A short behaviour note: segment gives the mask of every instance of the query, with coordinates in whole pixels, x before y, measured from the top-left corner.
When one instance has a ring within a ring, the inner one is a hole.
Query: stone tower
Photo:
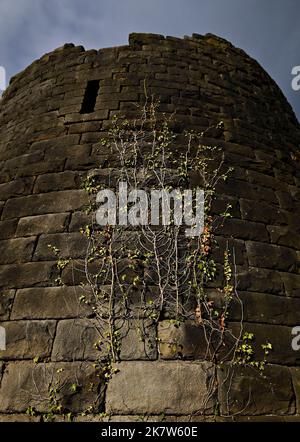
[[[0,103],[0,321],[6,332],[6,350],[0,350],[0,420],[43,420],[54,411],[54,419],[62,419],[57,402],[76,420],[123,419],[134,420],[149,414],[153,420],[164,414],[166,420],[204,419],[197,410],[211,379],[203,355],[199,356],[193,326],[181,332],[168,328],[164,318],[154,327],[152,351],[146,355],[137,336],[131,331],[126,335],[117,373],[113,374],[104,389],[91,364],[95,358],[93,316],[89,305],[79,301],[83,282],[82,260],[87,245],[79,229],[86,224],[86,215],[80,210],[87,202],[87,195],[80,182],[89,171],[101,165],[103,169],[112,167],[113,159],[100,140],[110,128],[114,117],[124,115],[130,120],[136,116],[136,103],[143,102],[145,79],[149,93],[160,98],[159,112],[166,114],[175,113],[175,130],[179,135],[187,128],[203,132],[204,143],[223,146],[226,164],[235,168],[228,180],[218,187],[217,204],[221,212],[230,203],[232,217],[225,220],[216,234],[221,245],[227,242],[234,253],[237,290],[243,303],[243,328],[254,335],[258,348],[266,342],[273,344],[263,374],[253,368],[237,367],[230,387],[231,417],[227,417],[226,392],[226,369],[217,366],[216,389],[206,419],[259,419],[296,420],[300,413],[300,353],[292,349],[292,328],[300,324],[300,279],[298,262],[300,248],[299,205],[300,179],[299,156],[300,128],[292,109],[275,83],[258,63],[226,41],[213,35],[195,35],[182,39],[149,34],[131,34],[127,46],[90,51],[68,44],[42,57],[12,79]],[[174,356],[163,346],[157,351],[158,343],[175,333],[183,352]],[[62,259],[75,259],[74,267],[59,265],[49,244],[57,248]],[[241,320],[233,311],[228,320],[228,328],[233,327]],[[53,393],[57,381],[59,385],[59,399]],[[100,412],[106,413],[106,417],[99,417]]]

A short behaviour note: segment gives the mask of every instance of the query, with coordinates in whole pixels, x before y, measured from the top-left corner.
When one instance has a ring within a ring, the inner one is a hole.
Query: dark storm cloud
[[[0,0],[0,65],[6,67],[9,76],[14,74],[45,53],[67,42],[84,45],[87,49],[126,44],[130,32],[150,32],[176,36],[190,35],[194,32],[202,34],[212,32],[229,40],[235,45],[242,48],[250,55],[259,61],[281,87],[300,118],[300,92],[293,91],[291,87],[291,71],[293,66],[300,65],[300,28],[299,24],[300,12],[300,0]]]

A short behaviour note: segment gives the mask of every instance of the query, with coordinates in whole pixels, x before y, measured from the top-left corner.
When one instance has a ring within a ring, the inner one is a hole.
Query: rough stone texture
[[[171,362],[123,362],[115,366],[120,370],[113,377],[108,386],[106,398],[106,404],[108,412],[124,414],[129,410],[133,413],[140,414],[146,413],[153,414],[163,413],[168,414],[188,414],[193,413],[199,410],[207,393],[207,384],[211,375],[211,364],[205,363],[196,363],[177,361]],[[213,405],[211,400],[208,405]]]
[[[44,194],[40,194],[17,198],[13,198],[6,203],[4,210],[2,214],[3,220],[18,217],[33,215],[38,215],[46,213],[63,212],[70,210],[80,209],[82,207],[88,202],[87,195],[83,190],[70,190],[68,191],[61,191],[53,193],[51,192]]]
[[[0,422],[39,422],[41,421],[41,417],[39,416],[31,416],[24,414],[0,414]]]
[[[37,261],[50,260],[55,259],[55,255],[53,251],[49,246],[57,248],[59,251],[59,256],[63,258],[77,258],[82,257],[86,255],[87,245],[87,238],[79,232],[75,233],[69,233],[53,234],[41,235],[38,242],[33,259]]]
[[[88,301],[90,296],[88,291],[81,287],[71,287],[63,286],[61,287],[54,287],[21,289],[17,290],[16,297],[13,308],[11,319],[15,320],[20,319],[52,319],[73,318],[87,315],[91,313],[91,307],[87,304],[80,302],[80,297],[85,295]]]
[[[35,364],[31,362],[10,362],[6,368],[3,377],[0,390],[1,395],[0,410],[1,413],[25,412],[29,405],[39,412],[44,413],[50,412],[49,387],[57,388],[58,392],[57,397],[60,401],[64,409],[71,411],[83,411],[91,406],[97,411],[103,398],[102,390],[99,385],[99,379],[90,363],[63,363]],[[74,392],[71,387],[75,383],[78,391]]]
[[[31,216],[20,218],[19,222],[17,227],[16,236],[28,236],[44,234],[49,233],[53,233],[62,232],[66,229],[66,225],[68,220],[68,213],[62,213],[60,214],[53,214],[45,215]]]
[[[297,420],[299,416],[299,355],[291,350],[291,328],[300,324],[299,223],[300,172],[299,163],[300,128],[294,113],[277,86],[256,62],[226,41],[210,34],[181,39],[150,34],[130,34],[128,46],[91,51],[68,44],[42,57],[12,79],[1,100],[0,111],[0,320],[4,322],[9,337],[7,350],[0,353],[6,364],[0,364],[4,372],[0,392],[0,420],[28,420],[24,414],[28,405],[47,411],[47,390],[51,371],[55,374],[57,367],[64,367],[64,376],[68,381],[62,395],[65,406],[76,414],[90,405],[90,399],[116,415],[110,418],[134,420],[139,414],[154,413],[153,420],[165,412],[171,421],[188,419],[190,412],[199,410],[206,388],[205,363],[170,360],[203,358],[200,329],[190,321],[178,328],[167,324],[173,312],[164,312],[156,327],[146,321],[139,290],[129,295],[129,323],[120,327],[122,338],[120,371],[109,382],[105,400],[102,389],[98,400],[87,389],[91,381],[100,384],[88,367],[74,359],[93,359],[94,321],[91,293],[81,283],[85,284],[85,239],[78,231],[93,219],[82,210],[90,202],[86,192],[81,186],[81,180],[92,172],[108,185],[118,177],[119,156],[101,143],[111,127],[113,117],[125,115],[129,121],[137,117],[137,104],[144,103],[144,81],[147,77],[147,93],[161,99],[158,114],[172,115],[172,123],[178,136],[173,148],[182,148],[182,134],[185,128],[203,132],[203,144],[222,146],[224,153],[224,166],[235,168],[226,181],[219,181],[212,209],[219,247],[213,252],[217,263],[217,280],[209,284],[209,296],[216,306],[223,302],[217,289],[223,284],[222,263],[224,247],[228,248],[236,267],[237,292],[244,305],[243,319],[248,330],[255,332],[257,346],[269,339],[275,348],[269,357],[268,380],[253,371],[235,377],[233,384],[233,410],[242,411],[243,416],[227,417],[232,420],[260,419],[262,414],[269,420]],[[94,111],[86,114],[80,112],[88,81],[95,79],[100,85]],[[141,275],[148,287],[145,299],[155,301],[158,289],[148,273]],[[241,319],[240,303],[234,300],[228,316],[233,330]],[[57,258],[47,245],[59,247],[61,256],[74,259],[62,270],[57,268]],[[69,383],[77,374],[83,390],[70,395]],[[222,410],[227,413],[222,381],[218,387]],[[221,221],[220,215],[229,205],[232,217]],[[27,360],[36,356],[44,357],[44,364],[33,364]],[[98,262],[88,264],[90,272],[97,272]],[[197,184],[197,176],[191,172],[191,185]],[[248,393],[251,386],[254,396],[250,403]],[[41,401],[36,389],[43,393]],[[222,121],[223,129],[215,126]],[[54,359],[68,361],[54,363]]]
[[[46,357],[50,357],[55,330],[56,325],[56,321],[12,321],[10,322],[5,322],[1,324],[6,329],[6,350],[1,352],[1,359],[5,360],[14,359],[32,359],[36,357],[44,358]]]
[[[132,319],[128,321],[118,321],[117,324],[120,334],[120,360],[154,360],[157,358],[156,339],[156,328],[151,320],[146,320]]]
[[[27,238],[22,238],[5,240],[1,241],[0,248],[0,264],[9,264],[19,262],[27,262],[31,260],[32,254],[35,246],[36,238],[34,237]]]
[[[0,287],[15,288],[20,288],[47,285],[49,285],[49,283],[52,279],[54,280],[58,273],[56,266],[56,262],[34,262],[18,264],[8,265],[4,265],[0,266]]]
[[[106,348],[101,345],[95,345],[102,342],[101,334],[99,330],[99,323],[95,320],[79,319],[81,320],[66,320],[60,321],[58,325],[51,360],[56,361],[91,360],[95,360],[106,353]],[[140,359],[149,360],[156,359],[156,336],[155,329],[149,321],[137,320],[130,320],[128,321],[117,321],[116,328],[119,332],[120,352],[120,360],[138,360]]]
[[[9,318],[13,303],[15,292],[15,290],[7,290],[5,291],[1,291],[0,296],[0,319],[1,321],[8,320]]]
[[[253,322],[295,326],[299,319],[300,300],[293,298],[287,298],[284,296],[274,296],[270,294],[254,292],[244,292],[240,291],[239,295],[244,307],[243,312],[244,320],[247,322]],[[241,320],[241,306],[239,301],[235,299],[231,305],[229,316],[230,320]],[[216,297],[210,296],[214,299],[220,299],[220,294],[216,293]]]
[[[160,321],[158,327],[159,350],[160,356],[164,359],[172,359],[180,357],[194,359],[204,359],[206,352],[207,346],[205,342],[203,331],[203,327],[196,324],[195,321],[186,321],[182,324],[178,326],[169,321]]]
[[[92,360],[96,360],[100,353],[94,345],[100,340],[101,336],[97,329],[97,322],[83,319],[79,320],[65,320],[59,321],[51,359],[55,361]]]
[[[268,354],[268,363],[292,366],[290,365],[300,365],[300,352],[294,351],[291,344],[292,332],[292,327],[288,327],[280,325],[275,325],[251,323],[243,322],[243,331],[255,334],[254,335],[254,341],[253,345],[255,353],[256,360],[263,360],[263,352],[260,346],[269,342],[272,344],[273,350]],[[228,322],[228,327],[235,336],[239,336],[240,330],[240,323],[232,323]]]
[[[239,368],[239,367],[227,369],[226,367],[219,369],[218,378],[220,387],[219,390],[219,399],[222,408],[221,410],[223,414],[260,415],[266,415],[270,414],[279,415],[295,414],[295,399],[292,381],[289,369],[274,365],[269,365],[260,375],[254,368]]]

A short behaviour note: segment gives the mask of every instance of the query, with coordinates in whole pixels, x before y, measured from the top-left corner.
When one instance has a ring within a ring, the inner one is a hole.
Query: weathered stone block
[[[19,220],[16,233],[16,236],[27,236],[44,234],[51,233],[56,233],[66,231],[69,214],[67,213],[57,213],[55,214],[41,215],[24,217]]]
[[[200,363],[177,361],[167,362],[121,362],[115,366],[120,370],[112,378],[107,386],[106,405],[107,412],[118,414],[127,414],[129,409],[132,414],[190,414],[200,410],[206,403],[206,408],[211,408],[213,405],[213,400],[209,395],[208,384],[212,375],[211,364],[204,362]]]
[[[56,277],[57,273],[56,262],[42,262],[40,263],[27,263],[4,265],[0,266],[0,287],[11,288],[20,288],[29,287],[48,284],[51,279]]]
[[[85,296],[88,303],[91,301],[90,293],[82,287],[74,287],[63,286],[59,287],[40,287],[24,289],[19,289],[16,294],[12,312],[12,319],[45,319],[50,318],[57,319],[84,316],[91,314],[91,307],[90,305],[80,301],[80,296]]]
[[[74,212],[72,215],[70,224],[69,229],[70,232],[79,232],[81,228],[82,229],[87,225],[91,225],[95,220],[95,218],[94,214],[87,214],[83,212]]]
[[[157,358],[156,337],[156,328],[152,321],[147,319],[141,320],[137,319],[126,320],[120,320],[116,322],[116,328],[120,335],[120,360],[153,360]]]
[[[240,199],[240,203],[242,218],[250,221],[261,222],[269,224],[281,225],[286,223],[287,219],[285,213],[280,209],[268,204],[255,201],[255,203],[251,200],[244,199]]]
[[[242,266],[247,264],[247,258],[246,254],[245,241],[229,238],[225,238],[218,236],[214,236],[215,242],[212,248],[212,252],[211,256],[217,263],[224,264],[224,254],[227,249],[232,259],[234,259],[236,265]]]
[[[247,173],[248,178],[251,183],[254,183],[268,188],[269,187],[273,189],[278,190],[282,189],[282,182],[275,178],[269,175],[252,170],[248,170]]]
[[[158,330],[159,352],[161,358],[166,359],[182,358],[201,359],[205,358],[207,351],[207,345],[204,334],[203,326],[198,324],[194,321],[186,321],[178,326],[169,321],[165,320],[158,323]]]
[[[257,322],[282,325],[294,325],[298,320],[300,308],[300,300],[291,298],[287,298],[284,296],[278,296],[264,293],[250,292],[244,292],[238,291],[238,298],[234,297],[229,309],[229,316],[230,320],[240,320],[242,316],[245,322]],[[216,293],[216,297],[210,297],[214,300],[217,296],[220,301],[220,294]],[[241,308],[241,301],[243,308],[243,315]],[[215,305],[219,305],[217,301]]]
[[[269,239],[268,232],[264,224],[260,223],[256,223],[232,218],[223,218],[219,217],[216,221],[215,226],[215,233],[219,235],[230,236],[234,238],[247,239],[249,240],[266,242]]]
[[[300,352],[294,351],[292,347],[292,325],[291,327],[279,325],[275,325],[252,323],[243,322],[242,330],[240,323],[232,323],[228,322],[228,327],[231,331],[233,336],[238,338],[241,332],[253,333],[254,337],[251,342],[254,352],[254,360],[263,361],[264,357],[264,352],[261,346],[269,342],[272,346],[272,349],[267,356],[267,362],[271,364],[294,365],[300,365]]]
[[[0,264],[8,264],[13,263],[30,261],[31,259],[34,248],[35,247],[36,237],[31,237],[27,238],[21,238],[5,240],[0,241]]]
[[[48,150],[45,154],[46,158],[51,161],[51,158],[55,158],[62,159],[65,161],[71,158],[72,157],[78,158],[87,157],[90,155],[91,150],[91,146],[86,144],[84,145],[77,145],[67,146],[69,145],[64,146],[59,149],[58,149],[54,146]],[[65,169],[69,169],[69,167],[65,167]],[[79,169],[78,167],[77,170]]]
[[[283,295],[284,293],[284,288],[280,272],[265,269],[253,268],[249,268],[249,270],[237,269],[237,289],[239,290],[246,291],[261,292],[278,294]]]
[[[280,207],[286,210],[291,210],[291,212],[294,208],[294,202],[292,197],[290,193],[285,191],[280,191],[280,190],[276,192],[276,195],[278,199]]]
[[[295,404],[294,395],[291,377],[289,369],[281,366],[271,365],[266,367],[264,371],[260,376],[254,368],[224,367],[218,370],[219,394],[219,399],[221,406],[221,413],[226,414],[253,415],[275,414],[280,415],[294,414],[295,410]]]
[[[78,145],[80,136],[77,134],[73,134],[71,135],[66,135],[59,137],[54,138],[56,139],[50,140],[46,140],[34,142],[31,147],[32,151],[41,150],[47,152],[50,148],[54,148],[58,151],[62,148],[69,146]]]
[[[105,345],[102,341],[101,332],[108,332],[104,325],[93,319],[75,319],[60,321],[57,328],[56,338],[54,343],[52,355],[52,360],[57,361],[88,360],[95,360],[100,357],[106,355],[107,351]],[[120,356],[121,360],[156,359],[156,334],[155,329],[150,321],[134,320],[124,321],[118,320],[115,325],[115,330],[119,335],[118,341],[120,346]]]
[[[246,241],[246,246],[249,265],[255,267],[260,267],[280,270],[285,271],[295,271],[297,259],[296,252],[292,249],[281,246],[276,246],[258,242]]]
[[[80,209],[83,205],[88,204],[88,194],[83,190],[67,190],[69,191],[51,192],[44,194],[31,195],[26,197],[14,198],[7,201],[2,215],[3,219],[7,219],[26,216],[38,215],[48,213],[63,212]]]
[[[68,113],[65,117],[65,123],[76,123],[94,121],[106,119],[108,118],[108,112],[110,112],[106,109],[104,110],[99,110],[96,112],[91,113],[87,114],[73,113]],[[110,75],[111,77],[111,72],[110,71]],[[111,78],[110,77],[106,77],[109,78]]]
[[[60,191],[70,189],[75,189],[79,187],[80,179],[79,174],[75,172],[71,171],[65,171],[60,173],[51,173],[47,174],[39,175],[35,183],[34,188],[34,193],[40,193],[56,191]]]
[[[284,285],[284,289],[287,296],[294,297],[300,297],[300,275],[285,272],[281,272],[280,275]]]
[[[95,159],[91,153],[92,150],[90,145],[85,145],[87,146],[82,145],[80,150],[75,150],[67,159],[65,168],[72,170],[88,170],[97,167],[97,163]]]
[[[65,363],[34,364],[33,362],[10,362],[6,368],[2,381],[0,391],[1,398],[0,411],[6,413],[21,412],[25,412],[29,406],[33,407],[38,412],[46,413],[51,412],[50,389],[54,387],[57,391],[56,396],[64,411],[81,412],[92,406],[96,414],[103,399],[103,390],[101,387],[101,381],[97,375],[97,373],[90,363],[79,362]]]
[[[267,226],[267,228],[269,232],[271,240],[272,243],[275,244],[292,248],[300,249],[300,235],[294,230],[289,226]]]
[[[69,129],[69,132],[70,134],[75,133],[84,133],[91,132],[100,131],[101,127],[101,122],[95,121],[93,122],[85,122],[76,124],[72,124]]]
[[[0,240],[3,239],[7,239],[14,236],[18,222],[17,218],[12,220],[8,220],[0,222]]]
[[[0,200],[4,200],[5,201],[10,198],[22,195],[25,195],[30,194],[33,186],[34,178],[32,177],[25,177],[27,178],[22,178],[16,179],[7,183],[0,184]]]
[[[30,359],[37,356],[43,358],[50,356],[55,331],[56,323],[55,321],[12,321],[8,322],[5,322],[1,324],[6,330],[6,350],[1,351],[1,359],[5,360],[14,359]]]
[[[40,236],[34,255],[34,261],[47,260],[51,260],[55,259],[55,254],[51,247],[56,247],[59,251],[59,257],[66,258],[84,258],[87,252],[87,246],[88,242],[86,236],[80,233],[72,233],[46,234]]]
[[[51,359],[55,361],[93,360],[96,360],[100,353],[95,344],[100,340],[101,336],[97,328],[97,322],[94,320],[83,319],[75,320],[67,320],[59,321]]]

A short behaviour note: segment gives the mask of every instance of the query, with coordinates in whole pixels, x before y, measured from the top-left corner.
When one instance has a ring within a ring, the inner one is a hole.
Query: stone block
[[[234,260],[236,265],[242,266],[247,264],[247,258],[246,253],[245,242],[244,241],[231,238],[226,238],[218,236],[214,237],[215,242],[212,247],[212,252],[211,256],[217,263],[224,264],[224,254],[226,250],[229,252],[231,258],[229,259]]]
[[[7,239],[14,236],[18,222],[18,220],[16,219],[11,219],[13,220],[0,221],[0,240],[3,239]]]
[[[269,175],[252,170],[248,170],[247,173],[248,178],[251,183],[254,183],[268,188],[268,187],[273,189],[278,190],[282,189],[282,182],[275,178]]]
[[[155,360],[157,357],[156,329],[155,325],[151,320],[143,319],[131,319],[129,320],[120,320],[116,321],[116,328],[120,336],[120,360]]]
[[[32,359],[37,356],[41,358],[49,357],[51,353],[52,343],[54,338],[56,323],[55,321],[12,321],[8,322],[3,322],[1,325],[6,329],[6,350],[1,351],[1,359],[5,360],[14,359]]]
[[[238,218],[240,218],[240,213],[239,204],[237,198],[231,197],[230,196],[218,195],[218,197],[214,200],[212,202],[211,210],[211,214],[220,216],[219,215],[223,213],[227,210],[229,205],[231,206],[230,213],[233,217]]]
[[[16,236],[27,236],[44,234],[51,233],[57,233],[62,232],[66,230],[69,217],[69,213],[57,213],[55,214],[42,215],[32,216],[28,216],[20,219],[17,227]]]
[[[86,236],[78,232],[76,233],[66,233],[50,234],[40,235],[37,246],[33,257],[34,261],[49,260],[55,259],[55,254],[51,247],[55,247],[59,250],[58,255],[63,258],[70,258],[75,259],[80,257],[85,258],[87,252],[87,248],[88,242]]]
[[[5,413],[24,413],[30,405],[38,412],[47,413],[51,412],[51,405],[50,394],[51,388],[55,388],[57,392],[56,396],[58,401],[62,406],[62,410],[66,412],[82,412],[91,406],[97,414],[103,399],[103,390],[101,382],[95,370],[90,363],[85,362],[36,364],[22,361],[23,362],[12,362],[7,365],[2,381],[0,391],[1,400],[0,405],[0,412]]]
[[[108,328],[100,322],[94,319],[75,319],[73,320],[63,320],[58,323],[57,331],[52,354],[52,360],[57,361],[88,360],[94,360],[107,354],[106,346],[103,342],[102,334],[108,332]],[[118,320],[115,325],[115,330],[119,335],[118,341],[120,348],[119,354],[122,360],[156,359],[156,332],[150,321],[128,320],[124,321]]]
[[[283,271],[280,275],[284,285],[284,289],[287,296],[292,297],[300,297],[300,275],[284,272]]]
[[[87,144],[79,144],[81,145],[65,146],[58,149],[54,146],[47,151],[46,154],[46,158],[50,159],[53,158],[64,159],[62,160],[66,161],[73,157],[77,159],[77,158],[88,157],[90,154],[91,150],[91,146]],[[64,169],[68,169],[70,168],[65,165]]]
[[[233,218],[228,218],[216,217],[214,222],[215,230],[215,234],[222,236],[227,236],[240,239],[245,239],[255,241],[267,242],[269,240],[268,231],[263,223],[256,223]]]
[[[36,237],[30,237],[26,238],[20,238],[4,240],[0,241],[0,264],[9,264],[21,262],[27,262],[31,260],[32,255],[35,245]]]
[[[34,186],[34,193],[41,193],[55,191],[59,191],[78,188],[80,183],[80,178],[78,173],[71,171],[66,171],[59,173],[52,173],[40,175],[38,176]]]
[[[285,213],[280,209],[272,205],[255,201],[244,199],[240,199],[240,203],[242,218],[246,220],[257,222],[261,222],[267,224],[281,225],[286,223],[287,219]]]
[[[14,180],[7,183],[0,184],[0,200],[4,200],[5,201],[10,198],[15,197],[22,195],[26,195],[30,194],[33,186],[34,178],[35,177],[25,177],[27,178],[22,178],[14,179]]]
[[[225,367],[218,369],[219,397],[219,401],[221,405],[221,414],[257,415],[287,415],[295,413],[295,402],[291,376],[288,368],[275,365],[268,365],[261,375],[254,369],[250,367]]]
[[[284,246],[297,249],[299,250],[300,248],[300,236],[297,232],[296,230],[289,226],[267,226],[270,235],[271,241],[274,244],[281,245],[279,246]]]
[[[89,315],[92,311],[90,306],[91,298],[90,292],[82,287],[60,286],[62,287],[39,287],[24,289],[20,289],[17,291],[11,317],[13,319],[51,319],[72,318]],[[87,303],[80,302],[80,297],[85,296]]]
[[[107,109],[105,110],[99,110],[99,111],[87,114],[73,113],[68,113],[65,117],[65,123],[78,123],[94,121],[103,120],[107,120],[109,111]],[[110,71],[110,75],[111,77],[111,72]]]
[[[94,121],[96,122],[87,122],[75,124],[72,124],[69,129],[69,132],[70,134],[75,133],[79,133],[79,134],[91,132],[100,131],[101,127],[101,122]]]
[[[69,229],[70,232],[78,232],[87,225],[92,225],[95,221],[95,215],[93,214],[87,214],[83,212],[74,212],[71,217],[71,219]]]
[[[207,351],[207,344],[205,340],[203,325],[199,325],[194,321],[186,321],[180,325],[176,325],[170,321],[166,320],[158,323],[158,331],[159,353],[161,358],[166,359],[188,358],[195,359],[205,359]]]
[[[279,191],[276,192],[276,194],[279,204],[282,209],[289,210],[293,211],[294,207],[294,202],[292,196],[289,192],[279,190]]]
[[[279,270],[286,271],[295,271],[296,267],[297,259],[296,252],[292,249],[281,246],[277,246],[258,242],[246,241],[246,245],[248,261],[250,266],[255,267],[259,267]]]
[[[68,320],[63,320],[58,323],[56,336],[53,347],[52,358],[51,356],[52,361],[96,360],[100,354],[95,345],[100,340],[101,336],[97,328],[97,321],[86,319],[73,319]]]
[[[179,361],[157,362],[121,362],[115,366],[120,371],[115,374],[109,382],[107,389],[106,400],[106,412],[123,415],[128,414],[128,409],[133,414],[177,414],[186,415],[194,413],[200,410],[204,407],[207,411],[212,408],[213,403],[208,386],[212,375],[212,369],[211,364],[204,362],[199,363]]]
[[[229,318],[233,321],[241,319],[241,301],[243,308],[243,319],[247,322],[253,322],[283,325],[289,325],[293,326],[298,321],[300,306],[300,300],[291,298],[264,293],[238,291],[238,297],[234,297],[229,309]],[[216,298],[220,299],[220,294],[216,292],[216,297],[211,297],[213,300]],[[216,305],[218,305],[218,301],[216,301]]]
[[[261,346],[269,342],[272,346],[272,350],[270,350],[266,360],[271,364],[280,364],[288,366],[300,364],[300,352],[294,351],[292,347],[292,341],[293,337],[292,332],[292,326],[274,325],[243,322],[242,329],[240,323],[234,323],[228,322],[227,326],[233,336],[239,338],[241,331],[243,332],[253,333],[254,337],[251,342],[254,352],[253,360],[259,361],[263,361],[264,357],[264,352]],[[228,346],[232,342],[229,337]]]
[[[3,220],[19,217],[38,215],[49,213],[64,212],[81,209],[86,204],[89,202],[87,193],[83,190],[66,190],[68,191],[51,192],[44,194],[39,194],[27,196],[26,197],[14,198],[7,201],[2,216]]]
[[[280,272],[272,270],[251,267],[249,270],[237,269],[237,291],[247,291],[271,293],[283,295],[284,293],[284,288]]]
[[[76,134],[71,134],[73,135],[65,135],[58,137],[54,139],[39,141],[33,143],[30,150],[34,151],[43,150],[46,154],[49,149],[54,148],[58,151],[62,148],[66,148],[65,147],[77,145],[79,142],[80,135]]]
[[[33,263],[27,263],[4,265],[0,266],[0,287],[11,288],[22,288],[36,286],[47,285],[50,281],[56,277],[58,273],[55,262],[39,262]]]

